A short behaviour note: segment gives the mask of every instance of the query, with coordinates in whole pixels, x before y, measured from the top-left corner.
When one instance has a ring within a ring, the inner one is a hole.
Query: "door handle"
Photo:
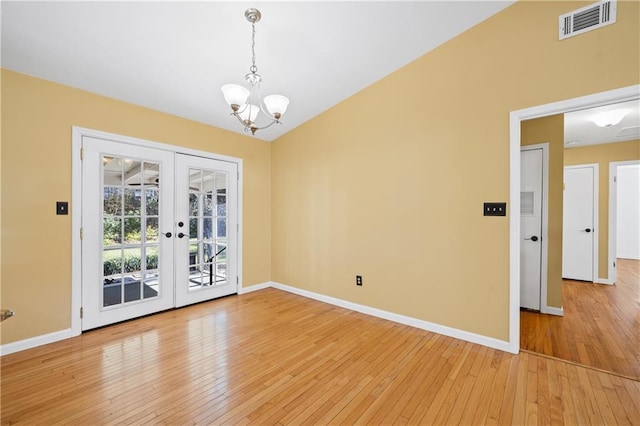
[[[584,231],[588,233],[592,232],[591,231],[591,229],[590,228],[586,228]]]
[[[171,238],[172,234],[171,232],[168,232],[163,234],[164,235],[168,238]]]
[[[534,235],[535,236],[533,236],[529,238],[525,238],[525,240],[530,240],[536,242],[534,241],[538,241],[538,237]]]
[[[184,233],[181,232],[177,234],[178,239],[179,238],[182,238],[186,236]]]

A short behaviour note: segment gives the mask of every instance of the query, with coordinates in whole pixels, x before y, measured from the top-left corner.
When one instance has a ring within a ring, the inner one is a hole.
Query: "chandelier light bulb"
[[[242,86],[235,84],[227,84],[222,86],[222,91],[226,102],[233,108],[234,104],[237,108],[238,107],[245,104],[250,95],[250,91],[246,88]]]
[[[242,120],[246,125],[251,125],[249,124],[255,123],[258,113],[260,109],[257,105],[249,104],[245,104],[247,105],[242,106],[238,112],[238,114]]]
[[[290,100],[286,97],[281,95],[270,95],[264,98],[264,103],[268,111],[278,120],[286,111]]]
[[[267,128],[275,124],[281,124],[280,119],[287,109],[289,102],[287,97],[280,95],[272,95],[265,97],[263,101],[260,95],[260,85],[262,81],[262,77],[257,71],[255,49],[255,24],[260,21],[261,17],[260,11],[253,8],[245,10],[245,17],[250,23],[252,27],[252,42],[251,46],[252,54],[252,62],[249,68],[249,73],[245,75],[245,79],[249,86],[249,88],[235,84],[226,84],[221,87],[226,102],[230,106],[232,111],[231,115],[235,116],[243,127],[246,132],[250,131],[253,135],[257,130]],[[255,122],[262,111],[263,121],[268,120],[266,125],[260,126]],[[257,101],[257,105],[253,103]]]

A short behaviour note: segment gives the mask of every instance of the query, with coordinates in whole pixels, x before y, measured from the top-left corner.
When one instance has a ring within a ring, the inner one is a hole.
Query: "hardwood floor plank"
[[[521,328],[520,341],[521,349],[556,357],[640,380],[640,260],[618,259],[617,282],[613,285],[603,285],[567,280],[563,280],[563,300],[564,316],[560,317],[521,310]]]
[[[519,424],[524,424],[526,419],[528,381],[529,378],[528,373],[528,365],[530,357],[528,354],[522,354],[518,368],[517,375],[513,416],[512,423]]]
[[[574,424],[599,423],[640,424],[640,386],[635,381],[528,353],[514,355],[350,311],[273,289],[267,289],[248,294],[225,298],[159,314],[85,333],[79,337],[1,357],[1,424],[141,425],[148,424],[282,424],[525,424]]]
[[[564,423],[563,422],[562,386],[561,388],[560,375],[558,371],[558,363],[551,363],[547,365],[547,375],[546,379],[548,387],[549,405],[549,421],[552,425]]]

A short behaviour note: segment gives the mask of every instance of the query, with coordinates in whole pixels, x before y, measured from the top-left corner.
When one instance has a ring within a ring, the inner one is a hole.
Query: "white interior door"
[[[236,293],[238,285],[237,263],[237,245],[238,225],[237,221],[238,191],[238,164],[199,157],[176,154],[176,185],[177,189],[176,218],[177,231],[176,246],[176,306],[182,306]]]
[[[617,189],[616,223],[617,225],[616,252],[618,258],[633,259],[640,259],[640,164],[631,165],[618,166],[616,175]]]
[[[174,196],[173,178],[174,172],[174,154],[166,151],[92,138],[83,136],[82,189],[82,304],[83,310],[82,329],[85,330],[171,308],[174,304],[174,240],[162,233],[173,232]]]
[[[563,278],[588,281],[594,281],[594,242],[595,234],[594,223],[595,191],[597,179],[597,165],[582,165],[564,167],[563,225],[563,261],[562,274]]]
[[[543,150],[539,149],[521,150],[521,198],[520,202],[521,218],[520,263],[520,306],[528,309],[541,310],[541,295],[542,233],[543,195]]]

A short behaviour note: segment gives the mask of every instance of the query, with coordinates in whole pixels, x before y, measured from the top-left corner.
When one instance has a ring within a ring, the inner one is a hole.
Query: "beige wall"
[[[548,209],[548,231],[547,292],[547,306],[561,308],[562,304],[562,245],[563,211],[563,163],[564,141],[564,114],[550,116],[526,121],[521,124],[521,146],[533,145],[545,142],[549,144]]]
[[[639,2],[618,2],[618,18],[614,25],[558,42],[557,16],[590,3],[586,2],[519,2],[274,141],[272,152],[272,275],[274,281],[502,340],[509,337],[509,218],[481,216],[483,201],[509,201],[509,111],[525,108],[640,83]],[[356,288],[354,275],[363,275],[365,285]]]
[[[71,129],[73,125],[242,158],[244,167],[243,276],[245,286],[270,281],[270,198],[270,145],[259,140],[71,88],[8,71],[2,70],[2,239],[2,305],[16,311],[16,317],[2,323],[2,344],[70,328],[71,276],[71,216],[55,216],[55,201],[71,199]]]
[[[599,247],[598,260],[598,277],[607,281],[608,277],[609,225],[609,163],[613,162],[635,160],[640,160],[640,140],[624,142],[611,143],[593,146],[570,148],[565,150],[564,159],[564,165],[594,164],[595,163],[599,164],[599,173],[598,230]]]
[[[54,202],[71,198],[71,125],[75,125],[239,157],[244,159],[244,285],[271,280],[507,341],[509,310],[508,217],[482,217],[482,202],[508,200],[509,111],[639,83],[639,2],[618,2],[618,23],[562,42],[557,41],[557,16],[591,2],[520,2],[286,134],[271,145],[222,130],[15,73],[2,70],[2,304],[17,311],[16,317],[1,324],[3,344],[70,327],[71,217],[54,216]],[[355,274],[364,275],[364,287],[355,287]],[[44,241],[48,247],[47,256],[39,256]]]

